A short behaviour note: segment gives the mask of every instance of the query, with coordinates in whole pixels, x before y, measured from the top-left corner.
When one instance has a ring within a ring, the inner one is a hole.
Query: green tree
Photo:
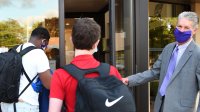
[[[42,22],[36,22],[32,25],[32,29],[34,29],[40,26],[42,26]]]
[[[177,18],[163,18],[155,17],[151,17],[150,21],[149,22],[149,36],[150,44],[150,48],[162,48],[168,44],[174,41],[175,41],[175,39],[173,33],[174,29],[176,26]]]
[[[19,22],[13,19],[9,19],[5,21],[0,21],[0,47],[3,46],[10,47],[23,43],[25,39],[24,40],[25,34],[25,29],[18,23]]]

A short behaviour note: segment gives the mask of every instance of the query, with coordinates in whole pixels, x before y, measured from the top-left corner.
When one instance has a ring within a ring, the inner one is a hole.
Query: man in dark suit
[[[154,112],[193,112],[197,109],[195,107],[199,104],[196,104],[196,100],[200,87],[200,47],[194,42],[193,37],[197,30],[198,29],[199,19],[196,13],[192,12],[183,12],[179,14],[178,19],[177,25],[174,31],[174,34],[176,41],[167,45],[163,50],[159,57],[151,69],[143,72],[135,74],[123,79],[124,83],[130,86],[136,86],[159,78],[159,85],[157,94],[154,107]]]

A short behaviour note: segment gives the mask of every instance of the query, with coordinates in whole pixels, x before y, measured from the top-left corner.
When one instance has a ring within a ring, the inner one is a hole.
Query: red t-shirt
[[[57,69],[54,73],[51,81],[50,94],[50,98],[57,98],[65,101],[65,103],[67,108],[67,112],[73,112],[75,111],[76,95],[77,84],[77,80],[74,78],[68,73],[65,70],[61,69]],[[82,69],[95,68],[99,66],[100,62],[99,62],[91,55],[79,55],[81,56],[76,56],[72,61],[71,63]],[[110,67],[110,75],[114,75],[119,79],[121,80],[122,78],[118,71],[115,67],[111,66]],[[89,73],[91,74],[87,74],[86,77],[89,78],[97,77],[99,75],[96,73]]]

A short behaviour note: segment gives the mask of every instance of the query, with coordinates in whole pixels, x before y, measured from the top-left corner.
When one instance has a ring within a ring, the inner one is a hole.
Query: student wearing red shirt
[[[75,58],[73,59],[71,63],[75,65],[79,68],[84,69],[95,68],[99,66],[100,62],[95,59],[92,54],[97,50],[97,46],[99,42],[101,32],[100,27],[94,20],[87,18],[81,18],[83,19],[78,19],[74,25],[72,31],[72,39],[75,49]],[[58,69],[54,72],[53,77],[51,82],[50,95],[50,99],[49,112],[60,112],[62,107],[63,101],[65,101],[66,111],[69,112],[75,112],[76,96],[77,82],[78,84],[77,80],[64,70],[62,69]],[[115,67],[111,66],[110,67],[110,75],[115,75],[120,81],[122,78],[118,71]],[[98,76],[100,74],[96,73],[91,73],[86,75],[87,78],[93,78]]]

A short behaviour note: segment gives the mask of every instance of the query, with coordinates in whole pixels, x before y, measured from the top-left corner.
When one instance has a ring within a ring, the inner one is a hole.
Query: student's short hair
[[[38,27],[34,29],[31,34],[31,38],[36,38],[49,40],[50,39],[50,35],[47,29],[43,27]]]
[[[98,39],[100,39],[100,35],[101,31],[100,27],[93,19],[89,18],[79,18],[81,19],[77,19],[73,27],[72,32],[72,39],[74,46],[76,49],[80,49],[91,50],[93,45],[94,45],[96,41],[97,42]]]
[[[180,19],[184,18],[188,19],[188,20],[193,22],[193,28],[198,28],[199,22],[199,18],[197,14],[194,12],[186,11],[181,13],[180,13],[178,17],[178,19]]]

